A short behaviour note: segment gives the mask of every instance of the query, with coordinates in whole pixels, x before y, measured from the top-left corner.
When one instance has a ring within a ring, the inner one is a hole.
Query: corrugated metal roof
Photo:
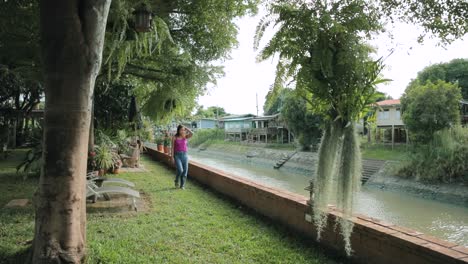
[[[251,118],[255,116],[252,114],[244,114],[242,115],[233,115],[225,116],[221,118],[220,119],[220,120],[225,121],[234,119],[243,118]]]
[[[238,118],[233,118],[225,120],[223,120],[224,122],[239,121],[247,120],[251,120],[254,118],[252,117],[242,117]]]
[[[275,118],[279,116],[279,113],[277,114],[265,116],[259,116],[252,119],[256,121],[265,120],[270,120]]]
[[[213,121],[218,121],[216,119],[212,118],[201,118],[194,120],[197,121],[204,120]]]
[[[393,99],[391,100],[386,100],[378,102],[377,101],[377,105],[382,106],[399,105],[401,104],[400,99]]]

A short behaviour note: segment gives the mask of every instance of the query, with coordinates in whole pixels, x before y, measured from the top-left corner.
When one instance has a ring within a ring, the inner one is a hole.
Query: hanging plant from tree
[[[273,37],[260,52],[258,60],[264,60],[275,55],[279,55],[275,82],[272,89],[281,89],[286,81],[293,81],[299,94],[305,98],[315,110],[323,115],[325,124],[321,142],[313,192],[315,196],[313,203],[314,219],[318,232],[318,240],[327,222],[327,204],[335,204],[344,216],[338,223],[344,238],[346,253],[351,254],[350,236],[354,225],[349,220],[352,214],[355,194],[359,191],[361,174],[361,155],[355,125],[363,111],[371,101],[374,94],[376,84],[383,81],[378,77],[384,66],[381,59],[374,60],[370,56],[374,50],[364,42],[370,33],[382,30],[377,9],[365,1],[317,1],[313,3],[297,2],[280,2],[272,4],[269,8],[270,13],[258,26],[254,44],[257,48],[265,30],[272,22],[279,27]]]

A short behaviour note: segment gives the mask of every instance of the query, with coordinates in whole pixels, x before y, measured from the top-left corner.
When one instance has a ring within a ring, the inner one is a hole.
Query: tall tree
[[[269,115],[275,114],[281,112],[281,110],[285,103],[286,98],[292,93],[292,89],[285,88],[277,89],[280,91],[276,92],[275,91],[273,86],[267,94],[265,99],[264,110],[264,114]]]
[[[86,201],[84,195],[86,191],[86,158],[91,111],[91,101],[95,80],[100,69],[106,24],[111,0],[76,0],[72,1],[50,0],[41,0],[40,5],[40,27],[46,102],[44,128],[44,148],[43,155],[44,165],[35,199],[36,217],[32,257],[33,263],[83,263],[85,254],[86,228]]]
[[[136,93],[141,96],[150,95],[143,109],[152,108],[161,96],[165,101],[157,106],[169,111],[174,105],[175,100],[167,95],[189,94],[182,103],[195,104],[189,100],[204,91],[202,86],[216,77],[220,69],[207,64],[211,60],[222,59],[235,44],[235,35],[237,31],[231,19],[253,9],[252,4],[257,0],[245,1],[229,0],[224,2],[226,13],[219,6],[219,1],[206,0],[193,2],[189,1],[156,1],[151,4],[162,6],[177,3],[174,10],[161,14],[153,20],[153,30],[147,37],[132,33],[130,19],[134,1],[114,0],[109,26],[106,28],[111,0],[92,0],[50,1],[42,0],[39,5],[40,15],[42,66],[45,86],[46,108],[44,134],[44,165],[36,200],[36,221],[32,260],[36,263],[79,263],[83,261],[85,253],[86,216],[85,211],[85,188],[86,154],[90,124],[91,101],[95,82],[101,66],[104,49],[106,54],[105,58],[106,72],[113,76],[119,77],[133,61],[129,74],[141,78],[142,83],[152,89],[143,89]],[[169,29],[166,23],[178,21],[187,18],[194,19],[184,24],[174,23],[176,31],[192,26],[197,23],[204,23],[202,17],[196,18],[197,15],[203,15],[205,19],[211,17],[213,29],[206,33],[206,28],[200,25],[197,30],[187,31],[194,36],[186,42],[186,47],[163,44],[161,37],[165,36],[170,42]],[[155,66],[155,60],[163,51],[168,59]],[[229,28],[228,34],[222,36],[212,35],[213,31]],[[180,66],[171,68],[174,72],[161,71],[161,67],[172,64]],[[186,52],[193,43],[203,43],[198,48],[190,47],[190,53]],[[186,10],[186,14],[170,15],[178,12],[178,6],[182,10]],[[210,41],[210,37],[218,37],[218,42]],[[206,42],[196,42],[201,35]],[[104,46],[105,39],[111,40],[108,45]],[[197,7],[198,12],[192,12],[191,8]],[[144,60],[146,65],[137,64]],[[126,38],[126,32],[130,32],[130,36]],[[132,41],[131,34],[137,39]],[[219,11],[217,16],[211,16]],[[160,77],[160,73],[167,76]]]
[[[403,113],[402,118],[410,133],[411,142],[427,144],[432,139],[435,132],[443,129],[448,128],[460,123],[460,113],[459,102],[461,98],[460,88],[455,84],[447,83],[441,80],[434,82],[429,81],[423,84],[418,81],[412,83],[407,89],[401,100]]]
[[[288,127],[299,141],[303,150],[310,150],[312,144],[316,144],[321,135],[321,125],[322,123],[321,116],[313,113],[311,109],[307,105],[306,100],[292,92],[290,94],[286,95],[283,101],[280,113],[282,118],[286,123]]]

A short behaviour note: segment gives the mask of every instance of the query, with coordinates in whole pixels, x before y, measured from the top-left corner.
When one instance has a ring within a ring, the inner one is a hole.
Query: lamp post
[[[135,16],[135,31],[140,32],[148,32],[151,30],[152,14],[147,5],[141,4],[133,13]]]

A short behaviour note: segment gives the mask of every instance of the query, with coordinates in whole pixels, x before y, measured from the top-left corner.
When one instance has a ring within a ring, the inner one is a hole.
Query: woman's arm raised
[[[193,136],[193,132],[189,129],[190,128],[184,127],[189,134],[186,135],[186,139],[188,139],[192,137]]]

